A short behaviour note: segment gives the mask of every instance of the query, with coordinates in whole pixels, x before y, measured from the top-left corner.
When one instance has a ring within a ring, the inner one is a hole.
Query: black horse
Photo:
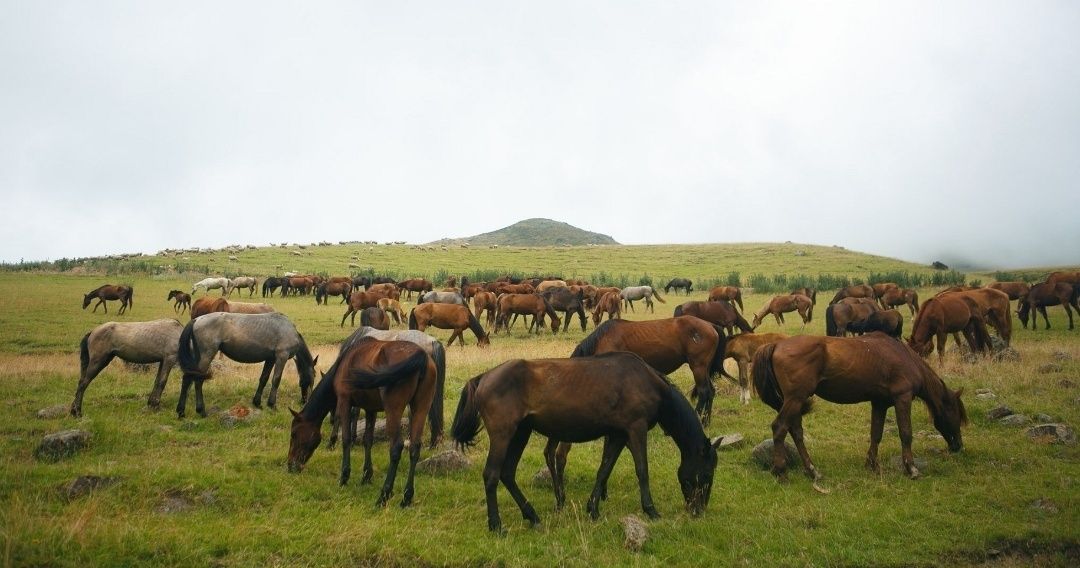
[[[665,293],[669,293],[673,288],[677,292],[682,288],[688,296],[692,290],[692,280],[685,278],[674,278],[664,287]]]
[[[270,276],[264,279],[261,289],[262,297],[272,296],[286,281],[288,279]]]

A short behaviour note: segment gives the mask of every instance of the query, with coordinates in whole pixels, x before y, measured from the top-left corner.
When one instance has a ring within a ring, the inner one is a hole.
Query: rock
[[[1059,513],[1059,508],[1052,501],[1046,498],[1039,498],[1030,504],[1031,508],[1049,513]]]
[[[647,526],[641,519],[634,515],[628,515],[620,520],[624,530],[624,547],[633,552],[641,552],[645,544],[649,537]]]
[[[1056,350],[1051,354],[1052,358],[1056,361],[1068,361],[1072,359],[1072,355],[1067,352],[1060,350]]]
[[[999,353],[1003,351],[1009,347],[1003,339],[996,335],[990,335],[991,352],[995,353]]]
[[[158,512],[166,514],[185,512],[191,509],[195,503],[181,491],[176,489],[171,489],[166,491],[161,502],[157,508]]]
[[[1037,372],[1041,374],[1045,374],[1061,372],[1063,368],[1060,364],[1056,363],[1049,363],[1041,365],[1037,368]]]
[[[388,440],[388,435],[386,431],[386,423],[385,419],[378,419],[375,423],[373,433],[375,442],[384,442]],[[356,440],[361,440],[366,430],[366,426],[363,420],[357,420]],[[407,422],[403,421],[402,420],[401,427],[403,431],[407,431]]]
[[[82,430],[72,429],[46,435],[35,450],[35,456],[38,460],[55,462],[70,456],[87,446],[90,440],[90,433]]]
[[[1010,346],[998,351],[994,355],[994,360],[998,362],[1017,362],[1021,360],[1020,353],[1014,348]]]
[[[980,355],[971,352],[963,353],[961,358],[965,363],[972,364],[978,363],[980,360]]]
[[[1076,386],[1076,384],[1074,381],[1067,379],[1063,379],[1058,383],[1060,387],[1065,388],[1072,388]]]
[[[890,464],[892,468],[900,471],[906,474],[906,472],[903,467],[902,456],[893,456],[890,460]],[[916,469],[924,470],[928,467],[928,462],[925,458],[917,457],[913,457],[913,462]]]
[[[262,412],[257,409],[250,409],[242,404],[236,404],[228,410],[218,413],[220,423],[224,426],[231,427],[243,422],[249,422],[255,419]]]
[[[1008,426],[1021,426],[1030,423],[1031,419],[1027,416],[1022,414],[1012,414],[1002,418],[998,421],[1003,425]]]
[[[764,469],[771,469],[773,464],[773,441],[771,438],[763,441],[756,446],[751,451],[751,460]],[[787,464],[789,468],[801,463],[798,458],[797,452],[794,446],[785,440],[785,447],[787,455]]]
[[[73,480],[61,490],[67,500],[73,500],[93,492],[95,490],[113,485],[119,482],[121,478],[117,477],[104,477],[89,475],[77,477]]]
[[[732,449],[743,445],[745,441],[744,436],[739,433],[733,433],[720,436],[721,440],[718,449],[724,450],[725,449]]]
[[[1034,420],[1039,423],[1052,423],[1054,420],[1054,418],[1046,414],[1040,413],[1034,416]]]
[[[463,470],[471,466],[471,460],[462,453],[456,450],[447,450],[421,461],[416,466],[419,471],[439,474]]]
[[[1074,445],[1076,441],[1075,433],[1072,428],[1067,425],[1059,423],[1037,425],[1030,428],[1026,431],[1027,436],[1034,441],[1049,443],[1062,443],[1068,445]]]
[[[988,388],[978,388],[974,390],[976,394],[984,394],[988,393],[993,394],[992,390]]]
[[[553,487],[552,477],[550,471],[546,465],[543,465],[536,473],[533,477],[533,481],[534,485],[545,487]]]
[[[69,414],[70,407],[66,405],[55,405],[39,410],[36,415],[38,419],[53,419],[65,417]]]
[[[988,411],[986,416],[990,420],[997,420],[1014,414],[1013,410],[1007,406],[1003,405],[1000,405]]]
[[[989,400],[996,399],[996,394],[988,391],[989,392],[977,393],[976,396],[976,400]]]

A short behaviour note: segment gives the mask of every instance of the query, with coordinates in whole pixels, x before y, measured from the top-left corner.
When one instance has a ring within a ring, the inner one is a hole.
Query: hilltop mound
[[[442,239],[429,244],[442,245],[468,243],[475,246],[488,246],[492,245],[509,246],[550,246],[598,244],[607,245],[618,245],[619,243],[609,236],[584,230],[562,222],[540,218],[534,218],[521,221],[498,230],[469,237],[450,239]]]

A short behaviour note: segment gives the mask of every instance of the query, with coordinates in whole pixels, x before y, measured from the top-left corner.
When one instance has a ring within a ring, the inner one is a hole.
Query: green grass
[[[230,428],[215,418],[177,420],[172,410],[179,390],[174,370],[159,413],[144,409],[153,376],[114,363],[87,389],[83,418],[37,419],[37,409],[71,403],[78,371],[77,344],[82,335],[103,321],[174,317],[165,297],[170,288],[190,289],[191,277],[131,275],[119,276],[0,272],[0,456],[0,556],[6,565],[124,565],[214,566],[354,564],[365,565],[914,565],[979,564],[999,550],[1004,558],[1059,566],[1077,563],[1079,451],[1076,446],[1033,444],[1022,431],[987,421],[986,412],[1001,402],[1030,415],[1041,412],[1076,426],[1080,401],[1080,350],[1060,308],[1051,308],[1052,331],[1016,330],[1014,344],[1023,356],[1021,362],[965,364],[951,353],[941,374],[951,388],[963,387],[972,424],[965,430],[965,452],[949,455],[921,407],[914,412],[915,456],[928,460],[922,480],[910,481],[889,463],[900,451],[891,416],[882,447],[883,475],[870,474],[862,466],[869,435],[869,406],[819,403],[805,422],[808,447],[832,494],[820,495],[798,473],[784,486],[748,461],[749,447],[768,436],[774,412],[756,400],[749,406],[738,405],[736,388],[721,380],[710,435],[740,431],[749,443],[721,453],[710,508],[697,520],[684,514],[674,472],[679,455],[658,429],[649,436],[651,488],[663,518],[648,525],[652,536],[640,555],[623,550],[620,517],[641,512],[631,458],[624,454],[617,465],[598,522],[583,511],[599,460],[600,443],[580,444],[569,456],[567,509],[554,513],[552,491],[530,481],[542,463],[542,437],[532,439],[517,476],[545,524],[530,531],[503,489],[499,496],[506,537],[488,534],[480,472],[486,452],[486,436],[469,455],[474,464],[466,471],[444,476],[418,474],[414,507],[376,509],[377,486],[336,485],[341,452],[320,449],[300,476],[285,473],[290,416],[284,407],[299,404],[295,370],[288,366],[277,411],[264,411],[251,421]],[[377,247],[368,264],[377,270],[464,272],[475,268],[588,277],[594,273],[725,279],[729,272],[773,274],[830,273],[856,276],[922,267],[838,249],[797,245],[705,245],[558,249],[412,251],[404,247]],[[446,398],[448,422],[464,381],[509,358],[566,356],[585,334],[572,326],[569,335],[526,337],[519,325],[512,337],[496,336],[490,349],[451,347]],[[268,300],[297,323],[327,369],[338,342],[351,330],[338,327],[343,308],[293,297]],[[250,402],[259,366],[230,363],[206,387],[207,406],[223,409]],[[107,280],[136,285],[135,308],[123,317],[79,310],[82,294]],[[75,427],[92,432],[92,446],[72,458],[51,465],[34,460],[33,451],[42,434]],[[300,271],[342,273],[354,247],[316,247],[304,264],[286,266]],[[69,502],[58,490],[78,475],[118,476],[118,484]],[[269,273],[285,254],[267,249],[243,254],[237,272]],[[629,314],[630,319],[666,317],[685,296],[667,297],[654,314]],[[193,503],[189,511],[161,512],[165,497],[179,495]],[[1068,355],[1059,373],[1040,374],[1035,370],[1058,352]],[[377,443],[373,453],[378,483],[387,469],[386,445]],[[823,301],[805,333],[823,333]],[[755,311],[768,297],[757,293],[746,298],[747,311]],[[682,369],[671,376],[686,392],[693,379]],[[975,400],[974,390],[992,388],[996,400]],[[1053,503],[1057,512],[1032,507],[1039,498]],[[801,327],[789,318],[785,331],[798,334]],[[778,329],[769,319],[761,331]],[[800,248],[809,256],[786,255]]]

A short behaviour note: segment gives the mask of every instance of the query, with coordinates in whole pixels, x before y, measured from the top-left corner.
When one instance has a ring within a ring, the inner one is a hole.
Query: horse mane
[[[676,444],[683,454],[700,449],[701,445],[709,443],[703,431],[700,419],[691,405],[674,384],[666,376],[656,373],[665,380],[666,388],[662,395],[659,411],[658,421],[662,429]]]
[[[297,331],[297,336],[299,343],[299,347],[296,354],[296,362],[298,374],[300,379],[299,384],[302,392],[307,388],[311,387],[314,381],[314,359],[302,335]],[[301,369],[301,364],[306,368],[311,368],[312,370],[309,376],[305,377],[305,373]]]
[[[478,339],[487,335],[480,323],[468,308],[466,306],[465,311],[468,317],[468,325],[470,329]]]
[[[735,314],[735,324],[742,332],[747,333],[753,333],[754,331],[749,322],[740,314],[737,311]]]
[[[570,357],[582,357],[594,355],[598,346],[599,342],[620,320],[613,320],[609,319],[594,330],[595,331],[582,340],[575,348]]]
[[[922,373],[922,388],[915,394],[925,402],[929,412],[934,420],[945,412],[944,405],[945,401],[953,399],[954,395],[937,373],[933,370],[925,360],[917,355],[913,355],[911,358]],[[965,408],[960,397],[954,397],[960,416],[960,424],[968,424],[968,419]]]

